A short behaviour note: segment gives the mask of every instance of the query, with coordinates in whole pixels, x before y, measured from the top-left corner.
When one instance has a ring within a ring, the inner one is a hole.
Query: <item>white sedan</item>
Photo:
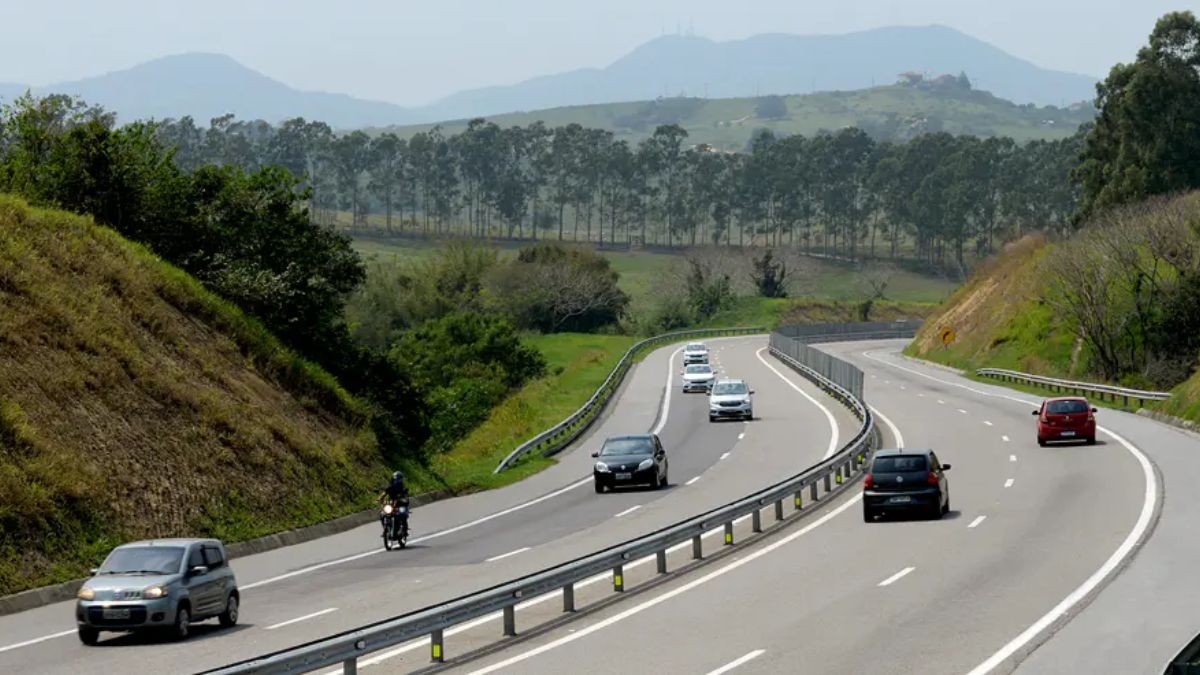
[[[682,389],[684,393],[695,392],[697,391],[706,392],[710,391],[715,381],[716,373],[709,364],[691,364],[685,366],[682,375]]]

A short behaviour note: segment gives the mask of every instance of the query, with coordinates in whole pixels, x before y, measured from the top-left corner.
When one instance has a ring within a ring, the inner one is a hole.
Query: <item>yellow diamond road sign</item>
[[[952,328],[947,327],[940,330],[939,336],[944,345],[948,345],[954,341],[956,334]]]

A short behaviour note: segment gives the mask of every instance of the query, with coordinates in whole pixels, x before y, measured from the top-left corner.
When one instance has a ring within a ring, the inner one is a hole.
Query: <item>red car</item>
[[[1048,398],[1043,402],[1040,409],[1031,413],[1038,417],[1037,426],[1037,439],[1039,446],[1044,446],[1050,441],[1084,440],[1089,446],[1095,443],[1096,424],[1094,414],[1097,410],[1089,404],[1086,399],[1079,397]]]

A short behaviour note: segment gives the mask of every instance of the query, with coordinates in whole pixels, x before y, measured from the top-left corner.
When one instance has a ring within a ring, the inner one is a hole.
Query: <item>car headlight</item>
[[[156,599],[164,597],[167,595],[167,589],[163,586],[152,586],[144,590],[143,596],[148,599]]]
[[[595,465],[595,471],[603,473],[608,473],[610,470],[607,464],[603,462],[597,462]]]
[[[638,470],[647,470],[653,466],[653,459],[644,459],[638,466]]]
[[[89,601],[95,599],[95,590],[91,588],[87,587],[81,587],[77,593],[77,598],[81,600]]]

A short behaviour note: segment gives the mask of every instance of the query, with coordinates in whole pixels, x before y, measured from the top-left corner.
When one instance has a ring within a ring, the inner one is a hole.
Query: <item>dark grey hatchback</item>
[[[945,472],[951,469],[949,464],[942,465],[933,450],[884,449],[877,452],[872,460],[870,468],[864,479],[863,506],[864,522],[870,522],[877,516],[889,512],[914,512],[936,519],[949,512],[949,490]]]
[[[621,485],[649,485],[655,488],[667,486],[668,482],[668,462],[664,448],[656,433],[611,437],[606,439],[600,451],[591,455],[599,460],[594,464],[594,479],[596,494]]]

